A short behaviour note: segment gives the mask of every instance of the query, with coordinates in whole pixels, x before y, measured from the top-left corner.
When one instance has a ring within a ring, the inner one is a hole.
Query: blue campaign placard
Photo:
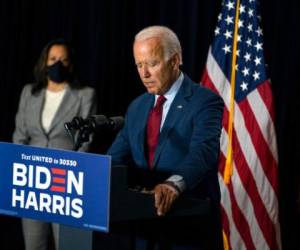
[[[111,171],[111,160],[110,156],[53,149],[43,148],[0,142],[0,214],[29,218],[73,226],[101,231],[108,232],[109,228],[110,181]]]

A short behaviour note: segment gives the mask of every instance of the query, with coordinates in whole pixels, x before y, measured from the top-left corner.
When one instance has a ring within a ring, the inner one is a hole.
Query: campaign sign
[[[110,156],[106,156],[93,154],[27,146],[8,143],[0,143],[0,213],[14,216],[30,218],[49,222],[53,222],[73,226],[107,232],[109,228],[109,207],[111,160]]]

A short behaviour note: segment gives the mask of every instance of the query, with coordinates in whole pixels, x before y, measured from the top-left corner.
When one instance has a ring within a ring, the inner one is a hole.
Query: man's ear
[[[179,68],[180,63],[180,59],[178,53],[177,53],[173,55],[172,58],[171,63],[173,68],[176,67],[174,68]]]

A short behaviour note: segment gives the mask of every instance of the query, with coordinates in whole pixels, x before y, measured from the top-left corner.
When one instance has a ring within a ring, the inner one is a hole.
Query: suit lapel
[[[147,162],[146,156],[147,152],[145,152],[146,138],[146,130],[147,122],[150,110],[151,110],[154,104],[154,95],[148,94],[145,101],[142,105],[145,107],[141,109],[141,113],[139,117],[140,117],[138,123],[138,127],[137,131],[141,131],[143,132],[139,134],[138,139],[138,146],[139,144],[141,148],[140,149],[142,153],[143,157],[144,164],[141,166],[145,166],[146,167],[148,163]]]
[[[41,121],[43,105],[44,105],[45,95],[45,90],[44,88],[36,94],[33,95],[30,101],[31,103],[31,107],[33,111],[31,115],[32,115],[32,119],[37,125],[39,130],[43,131],[44,132]]]
[[[49,132],[49,134],[62,119],[63,121],[66,114],[69,110],[74,108],[75,105],[78,101],[78,97],[75,95],[73,90],[67,85],[66,88],[66,92],[60,105],[59,106],[57,111],[53,119],[50,127]]]
[[[172,129],[176,126],[177,122],[182,116],[186,111],[186,107],[189,99],[192,94],[192,88],[191,90],[192,82],[185,74],[184,79],[182,85],[179,90],[173,101],[169,110],[159,137],[159,141],[155,152],[154,162],[154,166],[155,165],[163,148],[167,138]]]

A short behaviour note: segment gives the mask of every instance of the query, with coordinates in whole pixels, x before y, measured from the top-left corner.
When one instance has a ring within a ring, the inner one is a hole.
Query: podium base
[[[93,232],[92,230],[81,229],[77,228],[60,225],[59,232],[59,250],[71,250],[69,249],[76,250],[92,250]]]

